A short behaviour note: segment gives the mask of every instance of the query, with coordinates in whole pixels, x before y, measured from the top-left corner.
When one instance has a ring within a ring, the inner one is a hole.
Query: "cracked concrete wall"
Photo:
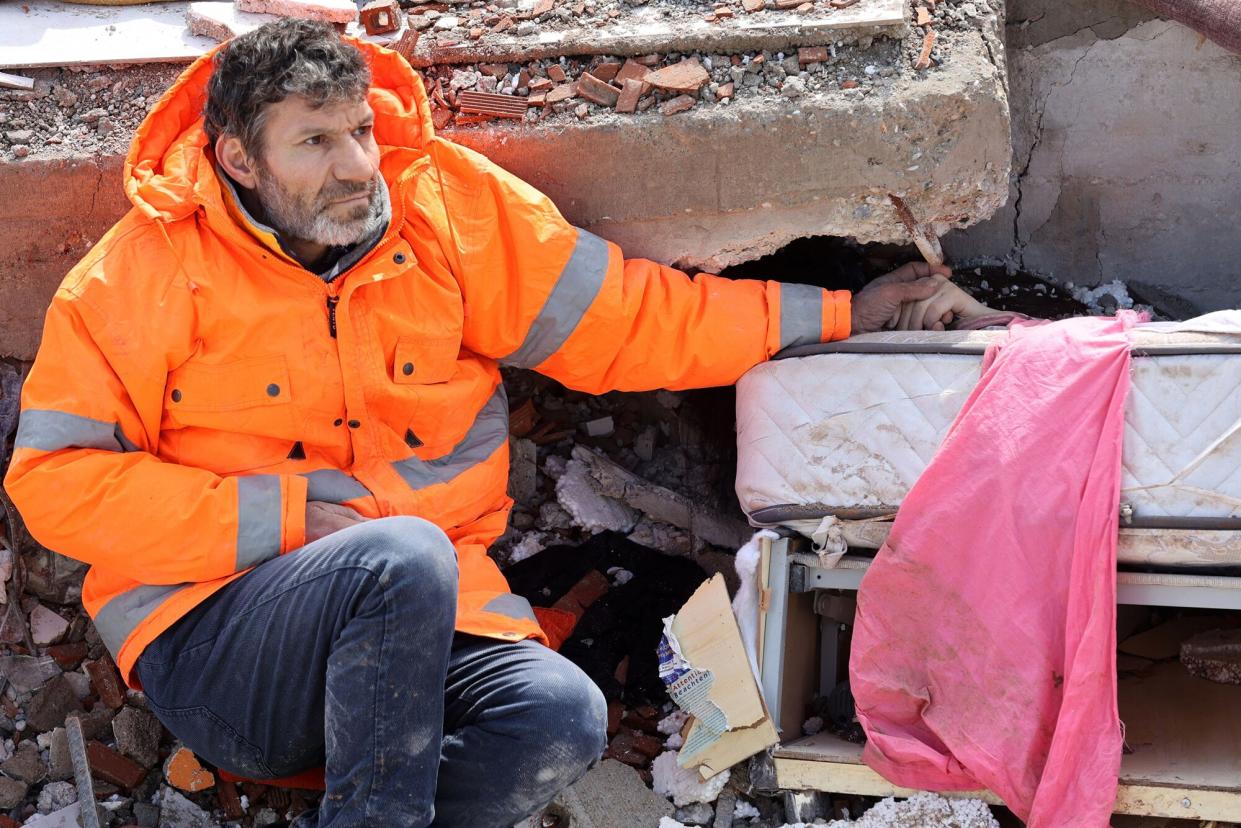
[[[1014,159],[1009,201],[993,219],[945,238],[945,248],[955,261],[1004,258],[1018,267],[1082,285],[1123,279],[1141,296],[1183,314],[1241,305],[1241,133],[1241,60],[1181,25],[1158,19],[1126,0],[1015,0],[1010,3],[1007,28]]]

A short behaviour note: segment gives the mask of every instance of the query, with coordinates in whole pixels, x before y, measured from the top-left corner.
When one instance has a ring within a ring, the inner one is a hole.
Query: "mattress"
[[[850,546],[877,547],[886,535],[889,521],[927,464],[979,378],[985,348],[1006,338],[1004,330],[959,332],[892,332],[857,336],[843,342],[794,349],[750,371],[737,384],[738,465],[737,494],[753,525],[790,527],[810,536],[830,517],[839,523]],[[1122,530],[1118,555],[1121,562],[1171,566],[1241,565],[1241,334],[1152,329],[1133,331],[1132,388],[1126,404],[1122,480]]]

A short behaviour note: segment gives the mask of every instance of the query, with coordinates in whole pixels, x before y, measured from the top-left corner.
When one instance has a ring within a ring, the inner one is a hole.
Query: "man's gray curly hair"
[[[354,45],[344,42],[330,24],[308,20],[282,19],[230,40],[216,55],[204,113],[206,133],[212,145],[221,134],[239,137],[248,155],[260,160],[263,152],[263,126],[269,105],[295,95],[304,98],[313,106],[365,98],[371,79],[370,71],[360,51]]]

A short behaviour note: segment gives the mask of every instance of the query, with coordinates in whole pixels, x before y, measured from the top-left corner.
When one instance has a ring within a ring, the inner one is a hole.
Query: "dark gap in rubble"
[[[908,262],[922,260],[915,246],[877,243],[864,244],[842,237],[819,236],[797,239],[774,253],[724,270],[721,275],[731,278],[761,278],[815,285],[826,289],[859,291],[871,280]],[[954,267],[954,282],[984,304],[997,310],[1023,313],[1036,318],[1058,319],[1098,312],[1113,312],[1122,305],[1115,295],[1104,293],[1089,305],[1079,300],[1080,290],[1074,291],[1040,275],[999,265]],[[1145,305],[1143,297],[1133,295],[1132,299]]]

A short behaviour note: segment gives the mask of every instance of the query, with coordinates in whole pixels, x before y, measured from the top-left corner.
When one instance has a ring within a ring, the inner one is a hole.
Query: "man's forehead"
[[[283,131],[321,129],[319,130],[349,129],[374,116],[373,112],[366,99],[328,102],[318,107],[301,95],[292,95],[281,101],[271,105],[268,114],[268,127]]]

